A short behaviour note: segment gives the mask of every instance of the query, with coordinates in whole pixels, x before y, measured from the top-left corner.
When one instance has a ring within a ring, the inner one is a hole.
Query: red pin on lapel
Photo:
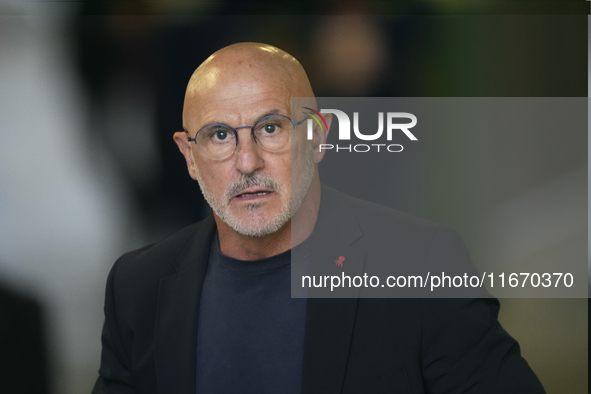
[[[343,267],[343,263],[345,259],[345,257],[343,256],[339,256],[338,260],[335,260],[335,265],[339,267]]]

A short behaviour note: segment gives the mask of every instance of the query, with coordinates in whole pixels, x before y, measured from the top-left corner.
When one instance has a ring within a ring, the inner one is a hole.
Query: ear
[[[325,120],[328,127],[326,130],[322,127],[314,127],[313,150],[314,148],[314,161],[317,165],[323,158],[325,154],[325,150],[320,150],[320,144],[326,144],[327,137],[331,126],[332,118],[332,113],[328,113],[323,115]]]
[[[173,137],[173,138],[177,145],[180,151],[183,155],[186,161],[189,173],[192,179],[197,180],[194,167],[194,163],[195,163],[191,146],[186,133],[184,132],[176,132]]]

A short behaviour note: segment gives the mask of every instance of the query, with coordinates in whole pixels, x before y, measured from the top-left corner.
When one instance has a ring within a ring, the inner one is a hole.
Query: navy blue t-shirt
[[[204,280],[200,303],[197,338],[197,393],[231,394],[240,393],[300,393],[301,385],[306,306],[306,299],[291,299],[291,251],[258,261],[244,261],[231,258],[221,253],[217,233],[212,242],[208,265]]]

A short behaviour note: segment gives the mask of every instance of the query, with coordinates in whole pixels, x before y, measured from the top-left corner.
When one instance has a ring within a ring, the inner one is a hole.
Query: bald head
[[[292,242],[290,220],[296,213],[303,218],[315,218],[318,212],[320,197],[320,183],[317,171],[317,164],[325,153],[313,148],[325,142],[328,128],[313,127],[313,138],[308,140],[304,131],[305,112],[302,107],[316,107],[316,100],[304,69],[294,57],[273,46],[255,43],[240,43],[223,48],[212,55],[197,68],[188,83],[183,110],[183,124],[185,132],[175,132],[174,139],[185,158],[191,178],[198,180],[205,197],[214,210],[222,252],[233,257],[263,258],[289,249]],[[212,158],[205,153],[205,145],[217,148],[227,147],[234,142],[232,154],[223,159]],[[315,219],[296,226],[294,246],[307,237],[313,229]],[[264,146],[272,140],[284,142],[287,134],[290,143],[277,151]],[[286,121],[272,115],[289,117],[295,127],[301,126],[300,132],[292,133],[293,129],[278,125]],[[215,125],[225,124],[234,130],[235,140],[229,130]],[[326,121],[330,125],[331,116],[326,116]],[[293,103],[292,98],[304,98]],[[243,248],[248,244],[248,254]],[[260,237],[258,242],[251,237]],[[254,138],[248,138],[249,131]]]
[[[294,57],[280,49],[269,45],[257,43],[238,43],[221,49],[213,54],[200,65],[193,74],[187,87],[185,98],[185,107],[183,113],[184,122],[191,120],[198,120],[207,115],[201,111],[209,102],[225,102],[230,108],[237,99],[251,97],[255,98],[265,94],[275,96],[282,95],[289,103],[290,97],[314,97],[308,78],[302,66]]]
[[[192,75],[187,88],[187,97],[208,92],[213,89],[220,88],[223,82],[240,80],[244,83],[255,81],[260,78],[269,78],[281,80],[297,97],[313,97],[313,92],[304,69],[294,57],[280,49],[269,45],[257,43],[238,43],[223,48],[213,54],[200,65]]]

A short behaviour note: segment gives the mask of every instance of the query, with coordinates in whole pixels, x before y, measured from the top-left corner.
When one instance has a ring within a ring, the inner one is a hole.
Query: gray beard
[[[300,176],[301,183],[297,185],[293,180],[297,178],[296,174],[292,174],[292,192],[288,203],[281,207],[279,214],[268,218],[254,217],[264,204],[259,203],[245,204],[244,207],[249,213],[242,218],[229,211],[229,202],[233,196],[250,187],[256,186],[275,191],[281,197],[288,196],[287,187],[273,177],[256,173],[249,175],[241,174],[241,178],[231,183],[221,199],[216,198],[204,181],[193,159],[193,165],[203,196],[218,217],[238,233],[249,236],[262,237],[275,232],[285,225],[300,208],[311,184],[314,173],[314,162],[311,154],[307,154],[304,165],[303,172]]]

